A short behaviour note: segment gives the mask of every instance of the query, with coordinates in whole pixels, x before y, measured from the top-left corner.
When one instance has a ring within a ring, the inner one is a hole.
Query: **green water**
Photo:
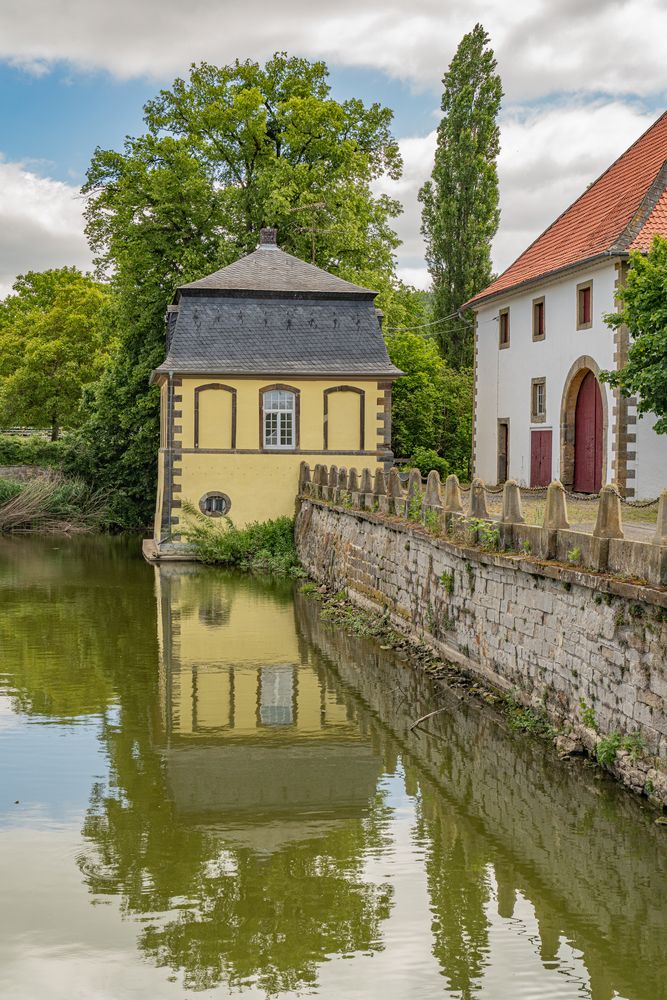
[[[201,567],[151,568],[141,560],[136,541],[24,539],[0,540],[0,996],[8,1000],[214,997],[431,998],[658,1000],[667,996],[667,828],[654,825],[651,813],[589,766],[559,763],[543,745],[508,732],[501,718],[455,691],[437,689],[392,653],[321,624],[317,606],[285,584],[267,583]],[[411,722],[436,705],[447,709],[428,722],[429,734],[410,731]]]

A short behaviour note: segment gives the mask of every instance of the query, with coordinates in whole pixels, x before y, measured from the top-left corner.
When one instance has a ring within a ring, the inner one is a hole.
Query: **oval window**
[[[216,491],[212,491],[205,494],[199,501],[199,507],[202,513],[208,516],[215,517],[225,516],[231,508],[231,503],[230,499],[226,494]]]

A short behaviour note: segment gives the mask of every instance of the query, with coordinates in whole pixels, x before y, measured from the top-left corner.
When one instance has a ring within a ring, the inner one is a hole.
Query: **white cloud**
[[[502,0],[415,0],[408,8],[403,0],[338,0],[336,6],[304,0],[257,0],[252,9],[215,0],[193,0],[185,7],[180,0],[117,0],[113,5],[97,0],[7,0],[0,7],[0,57],[36,72],[61,59],[83,69],[106,69],[122,78],[140,75],[163,77],[186,71],[190,62],[205,59],[219,64],[247,56],[263,58],[279,48],[343,65],[374,67],[420,87],[436,87],[462,35],[479,19],[490,33],[509,100],[527,100],[557,92],[576,92],[647,95],[664,92],[664,40],[667,35],[667,8],[662,0],[558,0],[536,0],[529,4],[508,4]]]
[[[83,269],[90,269],[91,255],[84,237],[82,216],[83,202],[77,188],[61,182],[39,176],[19,163],[0,161],[0,298],[8,293],[17,274],[30,270],[39,270],[66,265],[75,265]]]
[[[501,151],[498,162],[501,203],[501,223],[493,247],[493,264],[498,273],[503,270],[651,124],[655,117],[619,100],[584,104],[580,102],[535,110],[516,108],[505,115],[501,124]],[[403,139],[400,143],[405,165],[404,176],[399,182],[384,181],[380,189],[401,201],[405,211],[395,226],[404,243],[399,254],[399,274],[404,280],[421,288],[428,287],[427,273],[423,265],[424,245],[420,235],[420,208],[417,191],[431,173],[437,137],[434,130],[428,136]]]

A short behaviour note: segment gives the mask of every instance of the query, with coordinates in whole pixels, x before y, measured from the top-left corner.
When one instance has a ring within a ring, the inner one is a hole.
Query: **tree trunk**
[[[51,441],[58,441],[60,429],[57,417],[53,416],[51,424]]]

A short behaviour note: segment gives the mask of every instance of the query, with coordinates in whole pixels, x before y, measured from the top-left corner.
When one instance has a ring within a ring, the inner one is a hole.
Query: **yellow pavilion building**
[[[179,288],[167,314],[167,357],[151,376],[161,390],[161,432],[155,524],[151,556],[157,559],[188,553],[181,534],[184,500],[211,517],[229,516],[237,526],[293,513],[301,461],[349,467],[391,463],[391,389],[393,380],[402,374],[389,360],[381,329],[381,315],[374,305],[376,293],[341,279],[279,249],[274,229],[263,229],[258,249],[224,269]]]

